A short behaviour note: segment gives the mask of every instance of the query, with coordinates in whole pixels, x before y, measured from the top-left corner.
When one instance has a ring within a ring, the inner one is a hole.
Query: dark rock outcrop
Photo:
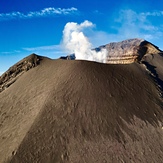
[[[71,54],[71,55],[66,56],[62,56],[58,59],[71,60],[75,60],[76,56],[75,58],[75,54]]]
[[[31,54],[31,55],[23,59],[11,67],[4,73],[0,77],[0,92],[1,92],[7,88],[16,81],[19,76],[20,76],[25,72],[37,66],[39,63],[41,59],[41,57],[35,54]]]

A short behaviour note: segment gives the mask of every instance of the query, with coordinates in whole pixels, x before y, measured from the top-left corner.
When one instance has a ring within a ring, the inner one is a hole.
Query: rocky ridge
[[[143,39],[133,38],[135,39],[130,39],[119,42],[112,42],[108,44],[97,47],[99,48],[91,49],[97,52],[102,51],[100,50],[105,49],[107,50],[107,54],[106,63],[109,64],[129,64],[135,62],[139,62],[147,55],[152,54],[150,55],[157,54],[162,54],[163,52],[158,47],[151,43]],[[61,57],[61,59],[74,60],[75,58],[75,54],[73,54],[63,57]]]
[[[142,39],[137,39],[138,38],[134,39],[130,39],[119,42],[116,42],[110,43],[95,49],[97,51],[99,51],[104,48],[105,49],[108,51],[107,60],[106,58],[106,63],[111,64],[127,64],[132,63],[136,61],[137,62],[141,61],[143,57],[147,56],[145,55],[153,54],[151,55],[155,54],[162,53],[162,52],[158,47],[147,41]]]
[[[163,57],[160,50],[152,44],[145,42],[141,44],[143,50],[136,50],[136,59],[132,61],[132,57],[128,60],[119,64],[103,64],[95,62],[62,60],[67,58],[53,60],[45,57],[41,57],[33,54],[25,58],[16,64],[1,76],[1,84],[3,91],[0,95],[0,162],[6,162],[17,163],[22,161],[26,163],[37,162],[92,162],[96,163],[107,162],[158,162],[162,163],[163,157],[163,97]],[[128,45],[121,44],[122,47],[117,46],[120,52],[128,46],[133,47],[131,45],[134,41],[130,40]],[[128,48],[129,52],[123,55],[130,55],[135,54],[132,48]],[[119,63],[118,59],[113,62],[110,63]],[[121,64],[123,63],[133,63],[131,64]],[[142,49],[138,47],[135,49]]]
[[[4,73],[0,77],[0,92],[1,92],[7,88],[11,85],[25,72],[37,66],[39,63],[41,59],[41,57],[35,54],[32,54],[27,57],[23,59],[11,67]]]
[[[154,82],[142,64],[135,63],[129,64],[104,64],[93,62],[84,61],[54,60],[46,58],[42,58],[40,64],[22,75],[19,78],[14,84],[0,94],[0,162],[18,163],[23,161],[24,163],[39,162],[47,162],[51,163],[58,162],[65,162],[69,163],[76,162],[91,162],[95,163],[108,162],[158,162],[162,163],[163,157],[163,109],[163,102],[158,94],[158,90]],[[153,60],[149,54],[144,61],[154,66],[152,70],[149,66],[149,74],[156,76],[154,80],[162,79],[162,69],[163,57],[155,54]]]
[[[119,42],[113,42],[99,47],[94,49],[97,52],[103,50],[101,49],[106,49],[108,53],[107,55],[106,62],[108,64],[130,64],[134,62],[139,62],[140,64],[142,60],[143,61],[146,56],[150,55],[161,54],[163,53],[158,47],[147,41],[142,39],[136,39],[130,39]],[[33,53],[29,56],[23,59],[8,69],[5,73],[0,76],[0,93],[11,85],[25,72],[35,67],[39,64],[42,57],[37,55]],[[64,57],[60,57],[60,59],[73,60],[75,60],[75,53]],[[142,63],[145,64],[145,62]]]

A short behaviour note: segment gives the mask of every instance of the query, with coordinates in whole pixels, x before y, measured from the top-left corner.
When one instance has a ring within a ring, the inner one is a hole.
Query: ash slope
[[[163,158],[163,132],[162,128],[163,112],[163,104],[159,89],[156,82],[150,75],[150,71],[146,71],[143,64],[134,63],[125,65],[117,65],[103,64],[85,61],[59,60],[53,60],[46,58],[42,58],[39,65],[22,75],[8,88],[0,93],[0,134],[0,162],[11,162],[15,163],[22,162],[104,162],[162,162]],[[161,55],[157,55],[153,58],[146,58],[147,63],[153,62],[157,68],[157,74],[163,62]]]

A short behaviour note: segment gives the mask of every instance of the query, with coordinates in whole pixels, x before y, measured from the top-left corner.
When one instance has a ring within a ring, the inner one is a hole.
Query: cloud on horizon
[[[141,13],[142,17],[143,15],[146,16],[163,16],[163,11],[152,11],[154,12],[149,12]]]
[[[112,42],[116,42],[132,38],[141,38],[151,42],[163,49],[162,43],[161,42],[163,35],[163,22],[161,21],[163,18],[163,11],[140,12],[131,9],[127,9],[129,10],[119,10],[119,12],[115,13],[112,18],[109,19],[110,28],[106,31],[93,30],[89,33],[88,37],[95,47],[98,46]]]
[[[8,51],[0,52],[1,59],[0,62],[0,76],[11,66],[25,57],[33,53],[35,53],[39,55],[48,57],[54,59],[56,59],[60,57],[60,56],[64,56],[68,55],[63,52],[61,45],[48,45],[50,46],[45,46],[31,47],[21,48],[16,50],[10,51]],[[9,57],[10,59],[10,60],[8,59]]]
[[[32,47],[28,47],[22,48],[22,52],[30,54],[33,53],[40,55],[45,56],[52,58],[59,58],[60,56],[64,56],[69,55],[65,53],[61,45],[59,44],[57,45],[50,45],[46,46]]]
[[[48,7],[50,8],[45,8],[39,11],[31,11],[27,13],[22,13],[17,11],[17,12],[4,13],[0,13],[0,21],[2,21],[14,19],[26,19],[38,17],[45,17],[59,15],[69,15],[76,14],[78,13],[78,9],[73,7],[69,8],[58,8]]]
[[[36,51],[40,51],[53,50],[60,50],[61,49],[60,45],[50,45],[48,46],[44,46],[34,47],[30,47],[22,48],[22,49],[30,52],[34,51],[32,52]]]
[[[163,36],[163,32],[162,27],[158,24],[156,20],[151,19],[151,17],[155,17],[155,19],[161,19],[159,18],[163,16],[163,11],[145,12],[143,12],[139,13],[133,10],[129,9],[130,10],[120,10],[120,11],[116,19],[115,20],[116,26],[112,28],[114,28],[118,31],[118,35],[121,35],[126,38],[139,37],[150,40],[155,39],[156,39],[159,37]]]

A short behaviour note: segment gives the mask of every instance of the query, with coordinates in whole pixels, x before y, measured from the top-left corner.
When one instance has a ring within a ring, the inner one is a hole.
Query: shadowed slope
[[[47,59],[43,59],[37,67],[24,74],[10,87],[1,93],[0,96],[2,112],[6,112],[6,118],[1,127],[2,138],[0,155],[1,161],[13,155],[11,162],[101,162],[105,161],[112,162],[160,162],[163,158],[162,117],[163,119],[162,100],[159,95],[159,91],[152,79],[147,73],[142,65],[135,63],[127,65],[109,65],[83,61],[51,60]]]

